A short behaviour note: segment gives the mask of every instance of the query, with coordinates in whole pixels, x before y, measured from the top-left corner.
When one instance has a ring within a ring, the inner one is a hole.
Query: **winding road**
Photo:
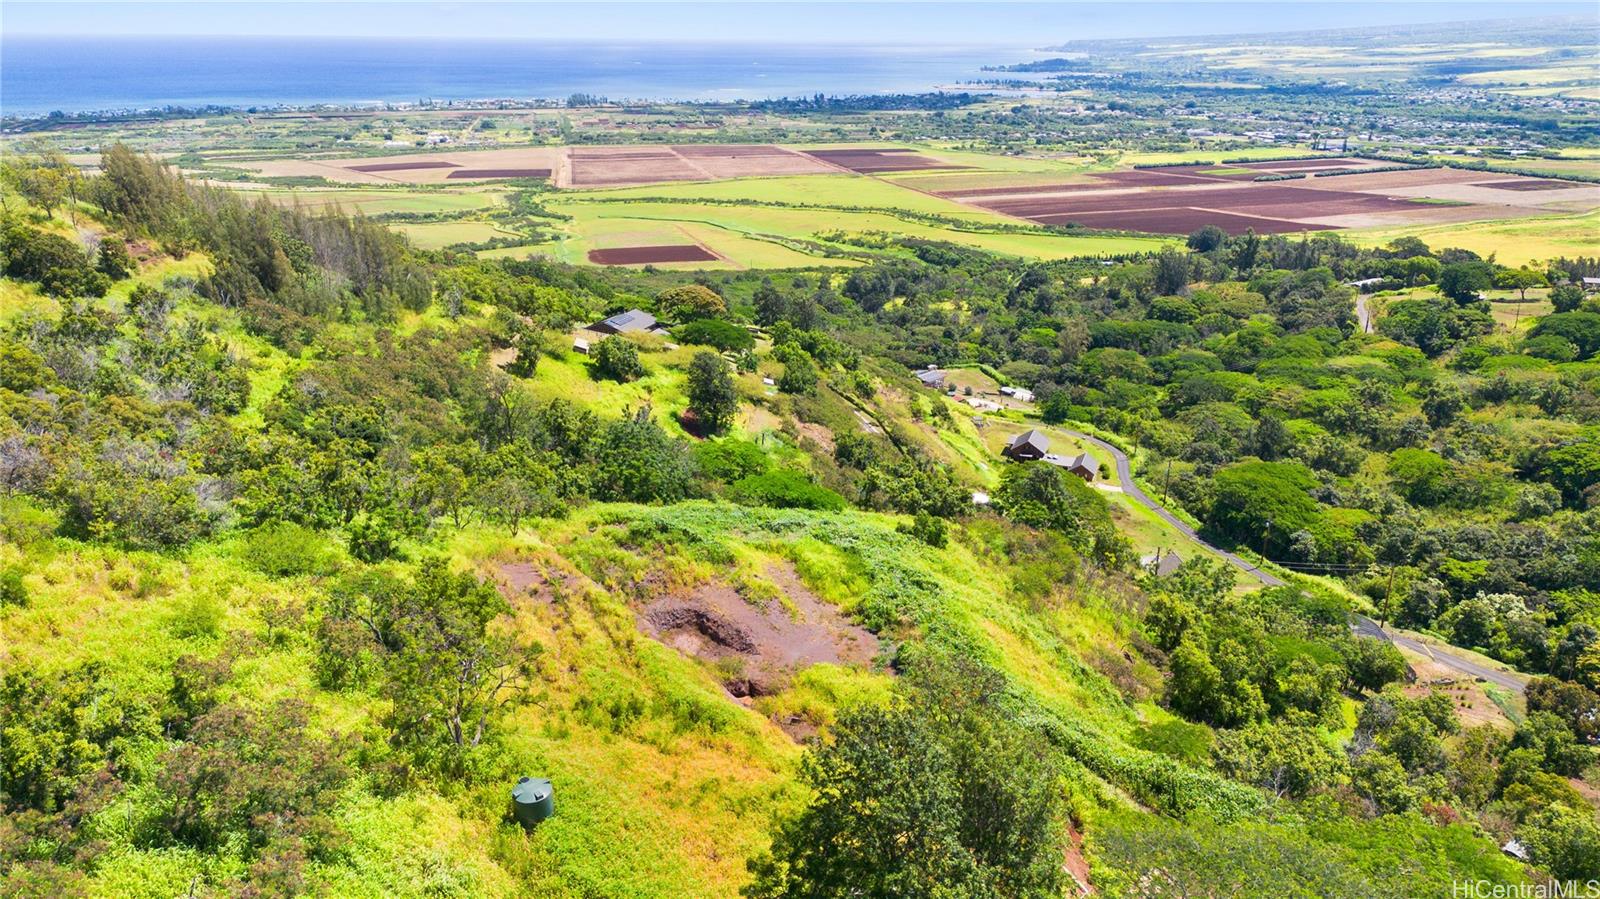
[[[1215,546],[1200,537],[1194,529],[1150,497],[1135,484],[1131,471],[1131,463],[1126,453],[1104,440],[1085,433],[1062,429],[1063,433],[1102,449],[1111,455],[1114,461],[1119,485],[1123,493],[1150,510],[1178,531],[1238,569],[1254,577],[1267,586],[1283,586],[1287,582],[1235,554]],[[1529,678],[1515,673],[1491,668],[1468,658],[1448,652],[1399,633],[1385,630],[1373,620],[1362,615],[1354,615],[1351,627],[1358,634],[1386,640],[1399,648],[1419,655],[1473,678],[1494,684],[1521,694]]]

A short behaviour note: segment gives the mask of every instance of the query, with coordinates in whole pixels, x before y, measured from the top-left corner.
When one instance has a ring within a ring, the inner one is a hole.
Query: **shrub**
[[[26,586],[23,581],[23,569],[16,565],[10,565],[0,568],[0,607],[10,606],[25,607],[29,604],[29,596]]]
[[[700,319],[681,326],[673,332],[679,341],[686,344],[711,346],[723,351],[741,351],[753,348],[755,340],[745,328],[717,319]]]
[[[776,470],[740,479],[730,487],[729,496],[738,502],[751,505],[835,511],[845,508],[847,504],[843,497],[831,490],[816,484],[803,474],[789,470]]]
[[[598,377],[625,382],[634,380],[645,375],[645,370],[639,358],[637,349],[629,340],[617,335],[611,335],[600,341],[593,349],[594,371]]]
[[[291,522],[278,522],[252,531],[245,537],[241,554],[252,568],[271,577],[292,577],[306,575],[325,575],[334,573],[339,567],[338,551],[325,537],[310,528]]]
[[[765,452],[752,442],[733,438],[701,442],[693,448],[693,456],[701,471],[706,476],[725,483],[732,483],[741,479],[766,472],[771,467]]]

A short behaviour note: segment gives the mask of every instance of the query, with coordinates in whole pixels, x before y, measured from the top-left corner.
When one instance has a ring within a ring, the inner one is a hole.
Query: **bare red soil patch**
[[[879,640],[867,630],[849,622],[836,608],[817,598],[788,568],[772,567],[767,575],[783,593],[787,603],[773,599],[758,607],[725,583],[702,584],[688,593],[658,597],[647,604],[637,622],[642,632],[687,655],[717,663],[729,692],[738,698],[766,695],[783,689],[792,674],[817,663],[866,665],[879,651]]]
[[[682,156],[689,158],[733,158],[795,155],[792,152],[773,145],[679,145],[671,147],[673,151]]]
[[[590,250],[587,255],[589,261],[597,264],[614,265],[679,262],[714,261],[720,258],[700,245],[678,245],[623,247]]]
[[[404,171],[445,168],[459,168],[457,164],[444,161],[413,161],[409,162],[387,163],[350,166],[351,170],[364,173],[377,173],[393,171]]]
[[[1579,182],[1545,179],[1520,178],[1511,180],[1483,182],[1479,182],[1475,186],[1502,190],[1523,191],[1561,190],[1585,186],[1585,183]]]
[[[448,174],[448,179],[488,179],[511,178],[549,178],[552,172],[550,168],[507,168],[505,169],[459,169]]]
[[[948,164],[904,148],[852,149],[808,150],[806,154],[819,160],[863,174],[925,170],[952,170],[966,167]]]
[[[1322,230],[1332,230],[1334,226],[1316,223],[1236,214],[1214,210],[1183,207],[1175,208],[1077,213],[1034,217],[1040,223],[1060,225],[1077,224],[1087,228],[1106,230],[1123,230],[1162,234],[1188,234],[1205,225],[1216,225],[1228,233],[1236,235],[1252,230],[1259,234]]]
[[[1256,183],[1217,184],[1213,187],[1176,188],[1132,191],[1004,197],[977,203],[984,208],[1046,224],[1078,224],[1092,228],[1144,231],[1154,233],[1185,233],[1211,223],[1235,234],[1252,228],[1261,233],[1328,229],[1334,227],[1313,220],[1325,216],[1368,214],[1416,210],[1411,200],[1364,193]]]

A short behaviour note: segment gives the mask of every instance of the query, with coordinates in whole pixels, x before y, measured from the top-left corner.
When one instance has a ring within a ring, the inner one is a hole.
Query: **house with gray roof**
[[[1002,451],[1002,454],[1015,461],[1031,461],[1045,459],[1049,454],[1049,441],[1047,436],[1037,429],[1032,429],[1015,436]]]
[[[588,330],[604,334],[645,333],[658,333],[666,330],[653,315],[638,309],[630,309],[588,326]]]

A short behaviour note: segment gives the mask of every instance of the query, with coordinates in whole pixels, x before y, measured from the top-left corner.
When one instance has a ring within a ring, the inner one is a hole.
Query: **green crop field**
[[[500,237],[519,237],[518,233],[488,222],[464,220],[462,221],[414,223],[398,223],[395,228],[403,233],[416,245],[425,249],[436,249],[460,243],[474,243]]]

